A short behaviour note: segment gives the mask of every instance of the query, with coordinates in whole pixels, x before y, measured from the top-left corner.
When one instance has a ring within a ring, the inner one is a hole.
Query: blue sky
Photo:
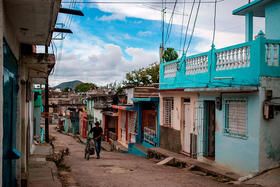
[[[99,85],[103,85],[115,81],[120,82],[125,78],[125,74],[134,69],[145,67],[154,62],[159,62],[159,47],[161,43],[161,12],[153,9],[158,8],[159,4],[153,8],[141,5],[113,4],[76,4],[73,8],[82,10],[85,15],[84,17],[74,16],[71,20],[68,15],[59,14],[57,23],[65,23],[74,33],[68,36],[62,41],[54,41],[57,48],[57,62],[54,73],[50,78],[50,83],[52,86],[65,81],[78,80],[86,82],[93,82]],[[217,26],[215,42],[216,47],[219,48],[238,43],[244,42],[244,17],[240,16],[234,16],[231,14],[232,10],[248,2],[244,0],[227,0],[218,4],[217,9]],[[213,30],[213,14],[214,6],[211,4],[202,4],[198,16],[193,39],[191,43],[188,55],[206,51],[210,49],[211,41]],[[176,14],[173,20],[172,32],[166,46],[175,48],[180,53],[180,46],[181,32],[183,5],[179,4],[176,8]],[[255,20],[255,34],[261,29],[263,30],[263,20]],[[167,7],[166,21],[168,23],[173,6],[172,4]],[[191,5],[187,4],[185,8],[185,14],[189,14]],[[185,15],[184,28],[185,29],[188,17]],[[193,18],[189,28],[193,28]],[[63,4],[63,7],[69,7],[69,4]]]

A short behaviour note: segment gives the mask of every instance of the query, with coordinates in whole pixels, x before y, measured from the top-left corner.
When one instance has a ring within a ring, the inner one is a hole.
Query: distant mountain
[[[74,90],[76,86],[77,86],[82,83],[84,83],[78,80],[76,80],[74,81],[64,82],[54,87],[53,88],[53,89],[60,88],[62,90],[63,90],[68,87],[73,89]]]

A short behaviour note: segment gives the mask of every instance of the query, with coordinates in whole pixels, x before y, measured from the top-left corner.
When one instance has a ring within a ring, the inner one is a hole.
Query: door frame
[[[204,117],[203,132],[203,155],[204,157],[208,157],[214,159],[215,159],[215,126],[216,114],[216,110],[215,101],[211,100],[205,100],[204,103]],[[212,135],[214,139],[213,146],[214,151],[214,155],[209,156],[209,130],[210,120],[210,116],[209,116],[211,111],[210,110],[211,105],[215,107],[213,107],[214,113],[214,123],[212,124],[214,129],[214,133]]]

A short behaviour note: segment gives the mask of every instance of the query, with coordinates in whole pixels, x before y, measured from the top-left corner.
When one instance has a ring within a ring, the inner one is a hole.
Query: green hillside
[[[53,89],[60,88],[62,90],[63,90],[68,87],[73,89],[74,90],[76,86],[77,86],[82,83],[84,83],[78,80],[76,80],[74,81],[64,82],[52,88],[55,88]]]

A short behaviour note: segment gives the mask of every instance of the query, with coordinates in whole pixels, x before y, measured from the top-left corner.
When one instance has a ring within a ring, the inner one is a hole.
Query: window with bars
[[[172,98],[163,98],[163,114],[164,120],[163,118],[164,125],[170,126],[172,125],[173,117],[174,103],[174,99]]]
[[[231,134],[232,135],[243,136],[247,136],[247,102],[244,98],[244,100],[226,100],[225,103],[225,133]]]

